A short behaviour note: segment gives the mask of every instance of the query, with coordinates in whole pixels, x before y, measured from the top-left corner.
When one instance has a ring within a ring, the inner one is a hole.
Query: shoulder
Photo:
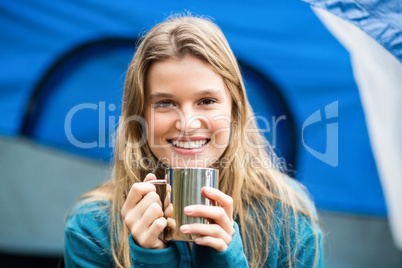
[[[68,216],[66,224],[66,229],[71,228],[72,229],[79,228],[90,225],[95,225],[108,224],[111,207],[111,201],[110,203],[112,188],[112,181],[107,181],[94,189],[82,195],[80,199],[75,203]]]
[[[290,234],[295,240],[314,237],[319,238],[322,234],[317,211],[314,203],[306,188],[299,182],[285,175],[279,177],[282,181],[282,190],[279,191],[278,198],[275,202],[274,215],[277,231]]]
[[[303,214],[311,214],[316,219],[318,219],[318,216],[314,202],[306,187],[298,181],[288,176],[284,175],[280,178],[286,185],[288,189],[288,195],[285,197],[280,197],[284,202],[292,204],[294,208]]]
[[[287,267],[289,259],[288,260],[289,251],[301,265],[301,267],[313,267],[315,263],[318,267],[322,267],[323,255],[323,236],[316,209],[313,201],[306,188],[299,182],[287,176],[282,176],[283,181],[289,187],[290,195],[286,198],[280,197],[275,206],[275,216],[279,217],[276,227],[280,238],[279,242],[281,246],[279,250],[280,263],[279,267]]]
[[[104,200],[95,200],[90,198],[86,198],[77,202],[73,208],[67,219],[66,226],[66,232],[73,232],[87,238],[106,239],[109,235],[110,225],[109,221],[110,217],[110,212],[111,202]]]
[[[85,198],[77,203],[72,210],[66,222],[65,235],[65,251],[64,251],[66,267],[102,267],[106,264],[114,263],[110,248],[110,224],[109,220],[110,216],[110,202],[106,201],[94,200],[89,198]]]

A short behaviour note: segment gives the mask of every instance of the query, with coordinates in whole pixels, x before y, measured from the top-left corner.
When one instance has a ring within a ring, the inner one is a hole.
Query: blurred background
[[[110,178],[114,144],[113,135],[119,120],[125,72],[135,51],[138,38],[157,23],[178,12],[187,12],[210,17],[224,32],[241,66],[249,99],[256,113],[259,124],[293,177],[306,185],[318,209],[325,236],[325,267],[402,267],[402,182],[400,178],[402,157],[401,127],[402,75],[402,9],[400,1],[306,1],[293,0],[271,1],[198,1],[156,1],[145,3],[130,1],[29,1],[22,1],[3,1],[0,5],[0,246],[0,267],[63,267],[63,249],[64,221],[75,200],[83,193]]]

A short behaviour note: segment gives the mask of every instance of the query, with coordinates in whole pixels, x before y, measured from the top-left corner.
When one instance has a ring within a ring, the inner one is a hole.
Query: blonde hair
[[[141,121],[136,119],[143,117],[145,98],[145,80],[149,67],[153,62],[167,60],[173,58],[182,58],[188,55],[195,56],[208,64],[221,75],[232,99],[232,111],[233,119],[229,144],[222,156],[227,160],[217,166],[220,170],[219,189],[234,199],[234,216],[240,223],[245,252],[251,268],[263,265],[268,255],[268,244],[277,238],[273,221],[275,204],[280,201],[284,218],[292,218],[294,222],[293,227],[297,235],[297,219],[299,211],[309,218],[313,224],[316,237],[316,266],[318,253],[318,237],[312,210],[304,202],[302,196],[284,181],[285,176],[277,165],[276,156],[263,135],[257,132],[249,132],[248,129],[257,129],[254,114],[248,102],[239,66],[227,41],[220,28],[208,19],[190,16],[175,16],[157,25],[144,36],[127,71],[123,97],[122,114],[116,138],[114,176],[109,183],[110,188],[108,197],[111,201],[111,246],[113,256],[117,267],[131,267],[128,239],[129,232],[119,214],[132,184],[143,180],[148,172],[153,172],[160,177],[164,175],[163,167],[154,156],[148,144],[144,140],[145,133]],[[268,159],[271,168],[253,168],[239,163],[245,159]],[[288,263],[290,268],[296,264],[291,254],[290,239],[290,224],[284,224],[287,236]],[[250,146],[245,140],[246,134],[250,143],[266,146]],[[144,159],[152,160],[145,165],[139,163]],[[96,190],[85,195],[93,196],[97,194]]]

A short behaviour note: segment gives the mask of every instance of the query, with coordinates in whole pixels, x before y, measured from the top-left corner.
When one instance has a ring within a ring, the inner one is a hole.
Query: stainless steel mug
[[[192,241],[200,235],[182,234],[179,227],[185,224],[200,223],[205,224],[209,222],[204,218],[187,216],[183,211],[186,206],[199,204],[206,205],[211,205],[210,201],[201,194],[202,187],[207,186],[215,188],[218,188],[219,170],[210,168],[166,168],[167,181],[171,186],[171,197],[170,199],[173,205],[173,215],[172,217],[176,224],[174,230],[165,230],[164,237],[165,240]]]

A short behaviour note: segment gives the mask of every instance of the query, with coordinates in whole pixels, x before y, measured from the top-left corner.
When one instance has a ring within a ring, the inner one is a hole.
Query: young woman
[[[122,112],[117,137],[113,178],[94,190],[83,195],[67,221],[65,241],[65,267],[272,267],[323,267],[323,251],[322,236],[314,206],[299,184],[282,173],[276,165],[277,161],[268,143],[258,131],[253,112],[248,102],[237,62],[223,34],[215,24],[206,19],[188,16],[169,19],[157,25],[145,35],[128,69],[124,89]],[[203,187],[202,194],[218,205],[214,206],[199,205],[186,207],[184,211],[187,215],[208,218],[211,224],[192,224],[181,226],[180,231],[186,234],[197,234],[202,235],[192,243],[173,241],[166,243],[160,239],[160,233],[172,224],[168,209],[164,213],[154,185],[145,181],[164,178],[165,167],[214,167],[220,170],[219,189]]]

